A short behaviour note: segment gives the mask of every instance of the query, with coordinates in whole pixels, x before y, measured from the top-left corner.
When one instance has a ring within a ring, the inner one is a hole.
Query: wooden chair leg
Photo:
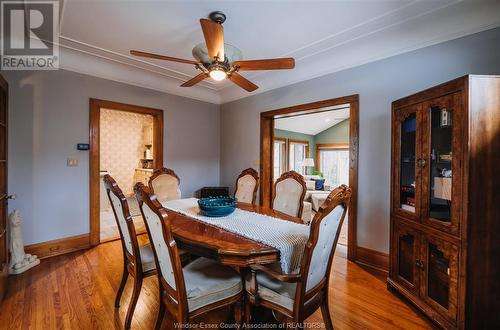
[[[239,301],[233,305],[234,317],[235,323],[239,325],[241,325],[241,324],[243,320],[243,309],[242,302],[241,300]]]
[[[325,329],[328,330],[334,330],[333,325],[329,310],[329,307],[327,299],[325,299],[325,300],[321,306],[321,310],[325,325]]]
[[[245,323],[246,325],[250,325],[251,321],[251,304],[248,298],[246,298],[245,301]]]
[[[122,294],[124,290],[128,277],[129,274],[125,263],[124,267],[121,282],[116,295],[115,302],[115,308],[117,308],[120,306],[120,302]]]
[[[162,323],[165,313],[166,307],[160,295],[160,298],[159,309],[154,329],[157,330],[159,330],[161,327]]]
[[[133,290],[131,299],[127,313],[124,326],[125,329],[130,329],[132,319],[135,308],[139,297],[142,285],[143,280],[142,277],[136,277],[138,278],[134,278],[134,288]]]

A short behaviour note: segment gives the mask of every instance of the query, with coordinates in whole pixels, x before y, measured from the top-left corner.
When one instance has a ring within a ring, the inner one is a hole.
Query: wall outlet
[[[68,158],[67,159],[67,167],[77,167],[78,165],[78,159]]]

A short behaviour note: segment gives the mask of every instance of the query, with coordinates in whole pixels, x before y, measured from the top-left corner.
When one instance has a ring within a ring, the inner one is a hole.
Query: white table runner
[[[290,273],[296,271],[299,267],[304,248],[309,236],[309,227],[305,225],[296,223],[253,212],[243,210],[238,208],[230,215],[223,217],[208,217],[201,215],[196,198],[189,198],[162,202],[163,206],[168,209],[245,237],[275,248],[280,251],[280,261],[283,272]]]

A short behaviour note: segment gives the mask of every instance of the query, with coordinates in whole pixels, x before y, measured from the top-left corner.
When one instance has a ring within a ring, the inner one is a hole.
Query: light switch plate
[[[71,158],[67,158],[67,167],[77,167],[78,165],[78,159]]]

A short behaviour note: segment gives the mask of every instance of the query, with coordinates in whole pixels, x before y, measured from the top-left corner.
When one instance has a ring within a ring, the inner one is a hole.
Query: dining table
[[[173,217],[171,222],[173,235],[178,246],[183,250],[192,254],[217,260],[221,263],[230,266],[245,268],[257,264],[268,264],[280,261],[280,251],[275,248],[207,223],[203,222],[184,214],[166,208],[169,216]],[[302,224],[304,224],[300,218],[291,216],[265,207],[238,202],[237,207],[243,210],[258,213],[276,218]]]

